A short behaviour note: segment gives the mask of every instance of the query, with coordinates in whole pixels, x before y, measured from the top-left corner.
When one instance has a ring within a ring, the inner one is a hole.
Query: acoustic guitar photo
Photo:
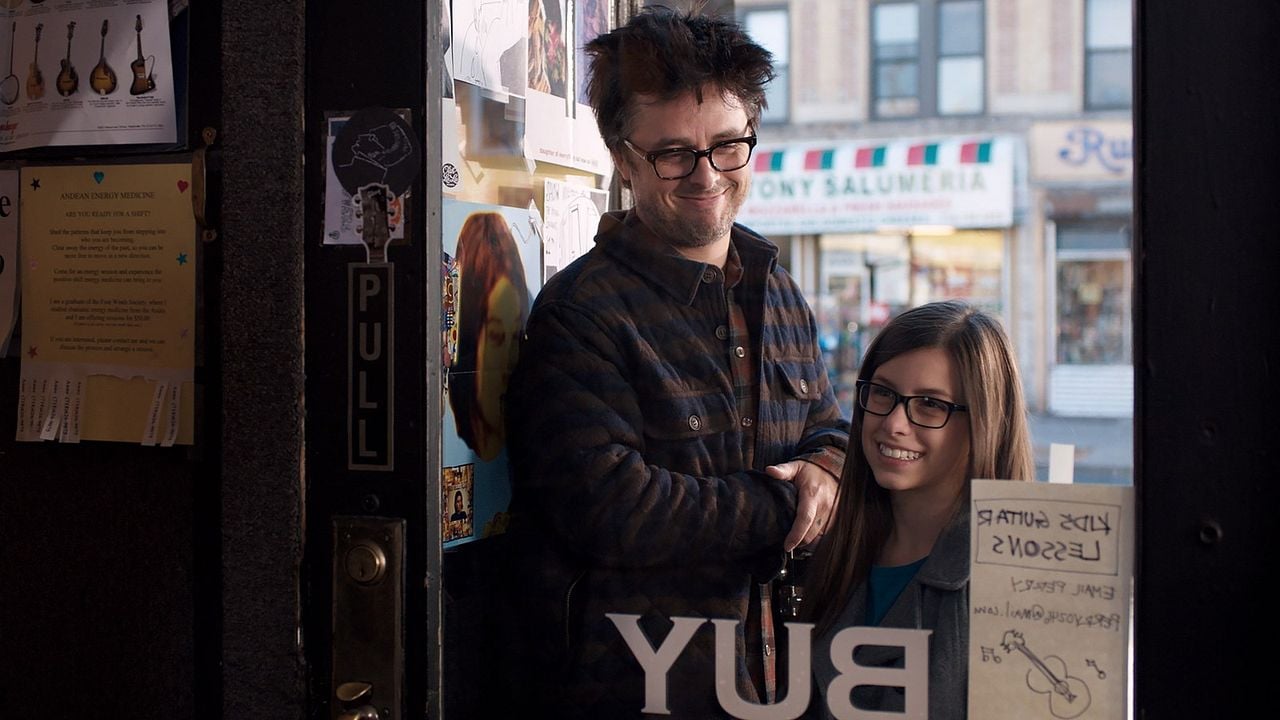
[[[107,62],[105,56],[105,38],[108,32],[108,20],[104,19],[102,25],[101,34],[100,59],[91,72],[90,88],[100,95],[106,95],[115,91],[117,87],[117,78],[114,71]]]
[[[35,48],[26,81],[26,93],[29,100],[37,100],[44,96],[45,89],[44,77],[39,65],[38,52],[42,32],[43,22],[36,25],[35,36]]]
[[[9,64],[9,73],[0,83],[0,100],[6,105],[12,105],[17,99],[19,92],[20,83],[17,77],[13,72],[13,39],[16,33],[16,22],[14,22],[11,31],[11,38]]]
[[[132,95],[144,94],[155,89],[156,85],[151,72],[147,67],[148,59],[144,57],[141,46],[141,31],[143,26],[140,14],[136,18],[135,30],[137,34],[137,58],[130,65],[133,75],[133,79],[130,89]]]
[[[71,61],[71,45],[76,22],[71,20],[68,24],[67,39],[67,54],[65,59],[61,60],[61,69],[56,79],[56,87],[60,95],[65,97],[75,93],[79,87],[79,80],[78,75]]]

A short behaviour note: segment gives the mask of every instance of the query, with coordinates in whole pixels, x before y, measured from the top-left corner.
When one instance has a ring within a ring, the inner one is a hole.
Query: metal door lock
[[[370,585],[375,584],[382,579],[386,569],[386,556],[382,549],[377,545],[366,543],[360,543],[346,552],[346,570],[352,579],[362,585]]]
[[[401,717],[403,672],[404,520],[384,517],[352,516],[333,518],[332,684],[334,694],[329,720],[397,720]]]

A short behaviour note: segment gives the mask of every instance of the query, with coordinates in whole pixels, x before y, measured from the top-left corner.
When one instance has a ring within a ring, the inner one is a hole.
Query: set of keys
[[[804,598],[804,588],[798,582],[803,575],[800,565],[812,555],[809,551],[793,550],[788,552],[784,566],[778,576],[779,584],[779,596],[776,604],[778,616],[784,620],[799,620]]]

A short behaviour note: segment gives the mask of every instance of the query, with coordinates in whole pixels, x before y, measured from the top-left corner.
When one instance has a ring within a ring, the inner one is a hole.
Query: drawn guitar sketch
[[[572,245],[570,261],[586,253],[589,249],[592,238],[601,218],[601,211],[589,197],[577,197],[571,199],[562,217],[559,229],[562,242],[568,240]]]
[[[90,87],[100,95],[106,95],[115,91],[117,87],[117,76],[105,58],[105,38],[108,32],[108,19],[103,19],[101,33],[100,60],[91,72]]]
[[[528,14],[527,0],[460,0],[453,5],[454,30],[453,34],[454,78],[496,91],[507,91],[522,95],[525,89],[528,59],[525,53]]]
[[[1068,675],[1065,662],[1057,656],[1049,655],[1042,660],[1026,646],[1023,634],[1015,630],[1007,630],[1000,644],[1007,653],[1017,650],[1029,660],[1033,667],[1027,673],[1027,686],[1036,693],[1049,695],[1049,710],[1054,717],[1067,720],[1078,717],[1090,707],[1091,695],[1087,684],[1078,678]]]
[[[29,100],[36,100],[43,97],[45,89],[44,77],[38,62],[38,51],[43,27],[43,23],[38,23],[35,30],[35,47],[33,55],[33,60],[29,67],[29,71],[26,82],[26,93]]]
[[[79,89],[79,82],[78,75],[71,61],[71,46],[76,22],[71,20],[68,24],[67,39],[67,54],[65,59],[61,60],[61,69],[56,80],[56,87],[60,95],[65,97],[73,94]]]

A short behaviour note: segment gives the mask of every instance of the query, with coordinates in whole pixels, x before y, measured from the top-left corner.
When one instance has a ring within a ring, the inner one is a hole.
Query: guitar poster
[[[47,146],[173,143],[178,139],[167,0],[64,0],[60,2],[25,3],[0,15],[0,105],[0,152]]]
[[[1070,720],[1074,718],[1109,720],[1128,717],[1130,618],[1134,548],[1133,486],[1087,485],[975,480],[972,485],[970,611],[969,712],[970,718]]]
[[[22,333],[20,346],[21,366],[16,440],[21,441],[57,441],[104,440],[166,446],[192,443],[196,281],[196,229],[190,201],[190,167],[189,163],[87,166],[26,167],[21,170]]]

